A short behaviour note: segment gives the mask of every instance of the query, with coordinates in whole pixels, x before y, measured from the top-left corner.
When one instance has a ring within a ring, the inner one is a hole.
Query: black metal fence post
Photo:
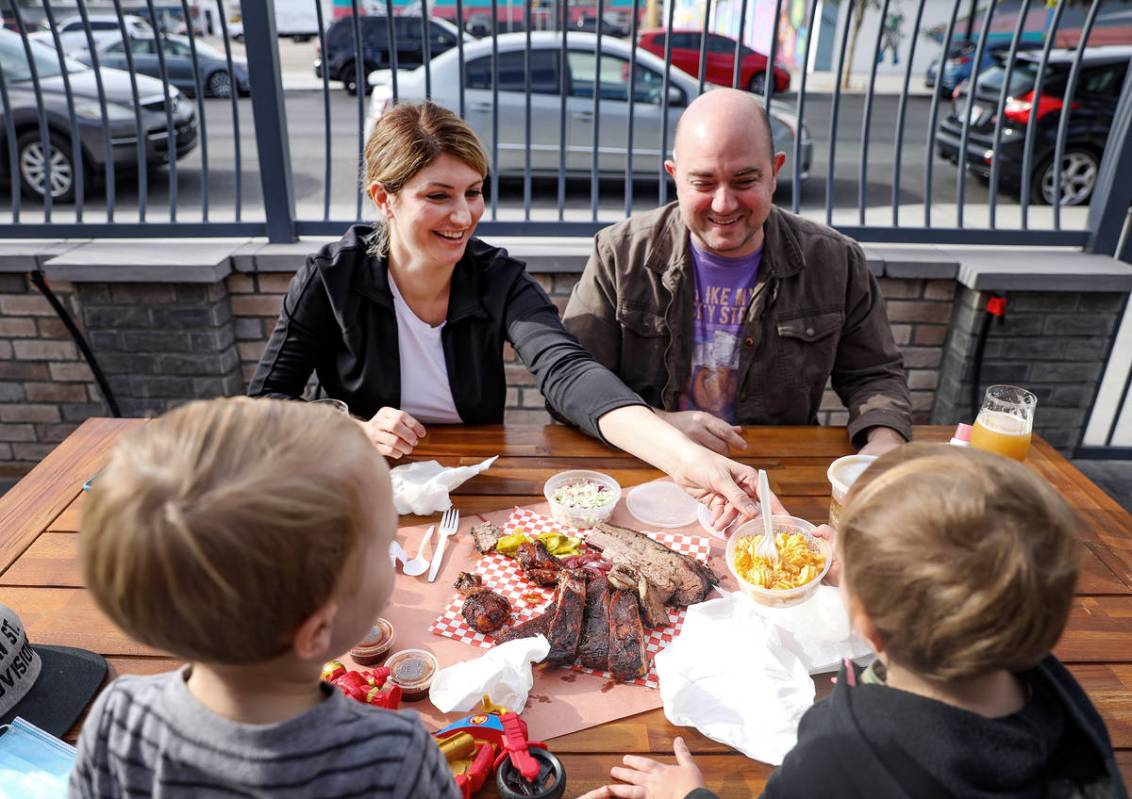
[[[1090,235],[1085,249],[1090,252],[1116,255],[1120,241],[1122,229],[1132,203],[1132,74],[1125,79],[1099,169],[1098,180],[1090,203],[1087,225]],[[1128,238],[1132,248],[1132,233]]]
[[[255,0],[241,0],[242,13],[261,182],[268,238],[271,243],[295,242],[295,204],[287,124],[273,4]]]

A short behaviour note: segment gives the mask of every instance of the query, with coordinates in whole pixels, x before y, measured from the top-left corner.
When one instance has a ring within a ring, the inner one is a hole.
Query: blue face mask
[[[11,724],[0,726],[3,733],[0,737],[0,799],[58,799],[66,795],[69,775],[76,758],[76,749],[17,716]]]

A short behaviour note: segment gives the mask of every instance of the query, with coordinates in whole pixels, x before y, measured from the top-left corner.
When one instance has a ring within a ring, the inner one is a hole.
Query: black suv
[[[1010,78],[1003,114],[1001,139],[997,153],[992,150],[998,99],[1007,72],[1004,63],[987,68],[977,79],[967,145],[966,168],[982,179],[989,179],[993,160],[998,157],[1001,186],[1017,191],[1021,188],[1025,140],[1032,109],[1037,107],[1030,182],[1030,202],[1053,204],[1054,198],[1054,160],[1056,140],[1069,73],[1077,52],[1073,50],[1052,50],[1038,97],[1034,91],[1041,60],[1041,52],[1018,53]],[[1087,204],[1097,181],[1101,158],[1113,120],[1114,112],[1132,57],[1132,46],[1106,46],[1086,49],[1071,106],[1061,171],[1061,205]],[[954,163],[959,163],[959,148],[970,80],[958,86],[949,115],[941,121],[935,140],[939,155]]]
[[[324,67],[330,79],[341,81],[350,94],[356,94],[356,58],[354,17],[339,18],[328,29],[325,36],[326,52],[317,54],[314,63],[314,74],[321,79]],[[360,16],[363,59],[363,79],[371,70],[392,68],[389,46],[389,18],[385,16]],[[399,16],[393,18],[398,69],[413,69],[423,64],[424,52],[421,17]],[[428,22],[430,56],[434,58],[455,46],[460,32],[455,26],[445,20],[430,18]],[[366,86],[367,95],[370,87]]]

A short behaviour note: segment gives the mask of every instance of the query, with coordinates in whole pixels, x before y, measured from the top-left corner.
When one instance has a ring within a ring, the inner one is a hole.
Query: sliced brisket
[[[504,535],[504,531],[499,527],[491,522],[483,522],[472,527],[470,531],[474,541],[476,549],[482,554],[486,554],[495,550],[496,543]]]
[[[587,536],[587,544],[601,550],[604,556],[615,564],[626,564],[635,568],[639,574],[644,576],[656,591],[656,598],[663,603],[685,606],[701,602],[719,581],[718,577],[709,567],[686,555],[678,553],[635,530],[601,522]]]

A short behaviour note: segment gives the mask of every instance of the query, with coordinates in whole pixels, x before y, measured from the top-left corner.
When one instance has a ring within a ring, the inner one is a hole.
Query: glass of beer
[[[972,447],[999,454],[1020,461],[1024,460],[1029,450],[1034,416],[1037,400],[1035,395],[1022,388],[1006,385],[992,385],[986,389],[984,401],[971,431],[970,443]]]

